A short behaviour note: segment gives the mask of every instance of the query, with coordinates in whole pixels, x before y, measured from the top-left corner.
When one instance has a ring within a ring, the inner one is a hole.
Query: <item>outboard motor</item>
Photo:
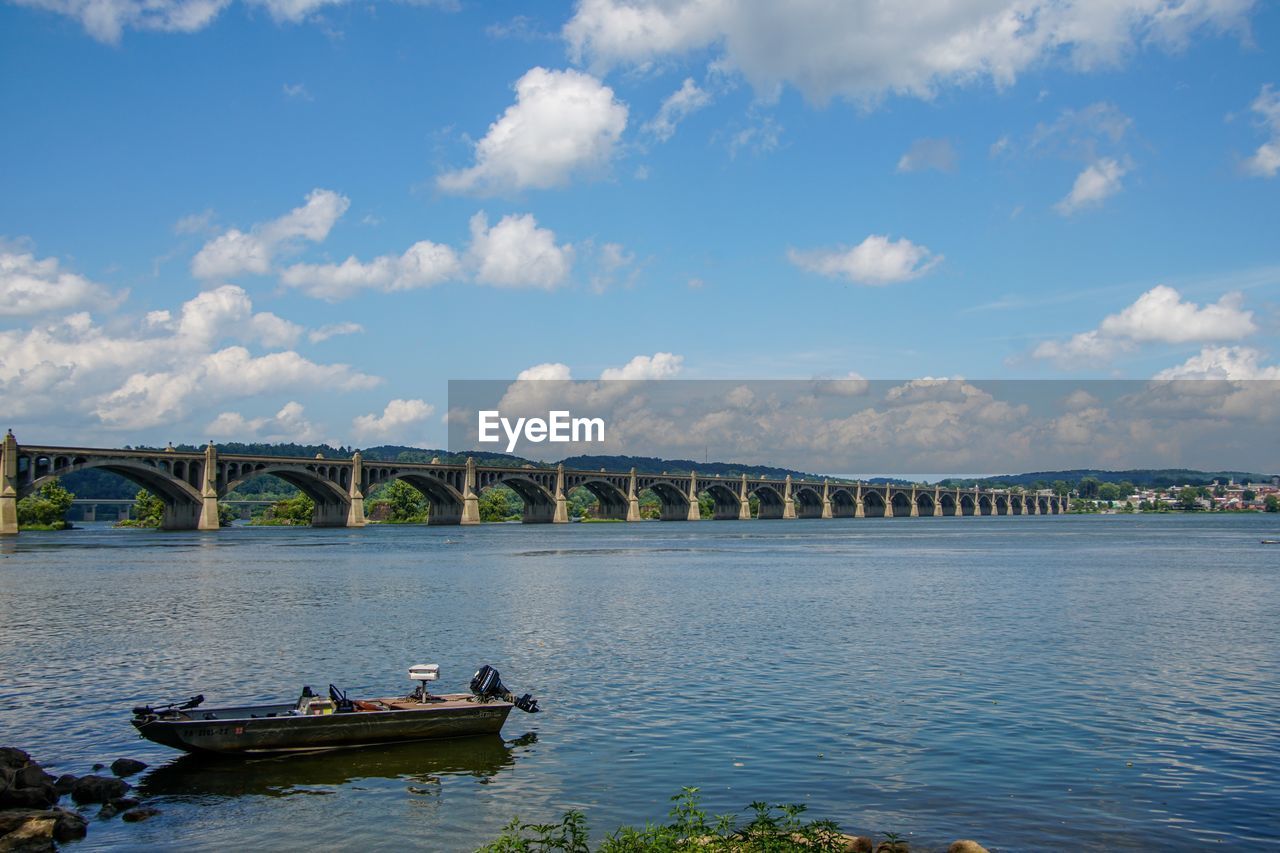
[[[495,699],[502,699],[513,703],[517,708],[528,713],[537,713],[539,709],[537,700],[527,693],[517,698],[508,689],[501,681],[499,672],[491,666],[485,664],[477,671],[470,683],[471,692],[483,701]]]

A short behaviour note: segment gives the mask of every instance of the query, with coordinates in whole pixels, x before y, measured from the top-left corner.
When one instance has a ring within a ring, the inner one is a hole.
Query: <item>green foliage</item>
[[[754,802],[749,806],[750,819],[741,826],[735,814],[710,818],[700,805],[697,788],[687,787],[674,797],[668,823],[661,825],[648,824],[642,828],[623,826],[608,836],[598,849],[603,853],[634,853],[638,851],[779,851],[842,851],[847,841],[835,823],[823,820],[806,822],[801,819],[805,805],[774,805],[764,802]],[[589,850],[587,820],[581,812],[569,811],[558,824],[524,824],[517,818],[507,825],[499,838],[481,849],[482,853],[518,853],[560,850],[578,853]],[[901,843],[896,835],[888,835],[889,843]]]
[[[117,523],[117,527],[146,527],[159,528],[162,522],[164,506],[161,499],[146,489],[141,489],[136,492],[130,518]]]
[[[1257,496],[1256,490],[1246,489],[1242,493],[1242,499],[1246,502],[1251,502],[1255,500]]]
[[[220,527],[228,527],[239,518],[239,514],[231,505],[221,502],[218,506],[218,518]]]
[[[315,507],[313,500],[304,494],[300,494],[296,497],[276,502],[259,518],[251,522],[256,525],[310,525]]]
[[[65,529],[71,527],[64,517],[71,506],[75,495],[62,486],[58,478],[53,478],[42,485],[37,492],[17,502],[17,512],[19,527],[24,528]]]
[[[509,487],[498,485],[485,490],[479,497],[479,514],[482,522],[494,522],[520,519],[523,508],[523,500]]]
[[[387,522],[395,523],[424,523],[428,520],[429,505],[424,495],[411,485],[401,480],[393,480],[374,491],[377,497],[376,503],[386,503],[388,510]]]
[[[1270,513],[1280,512],[1280,499],[1274,494],[1268,494],[1264,501],[1264,507],[1266,512],[1272,512]]]
[[[1192,486],[1185,486],[1179,492],[1178,503],[1184,510],[1193,511],[1199,508],[1197,501],[1201,496],[1200,493],[1202,490]]]

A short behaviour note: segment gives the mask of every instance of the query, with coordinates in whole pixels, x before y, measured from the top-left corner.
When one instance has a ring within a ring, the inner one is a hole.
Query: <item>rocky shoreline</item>
[[[91,774],[78,777],[72,774],[54,775],[48,772],[25,751],[15,747],[0,747],[0,853],[52,851],[60,844],[85,838],[90,822],[85,813],[97,805],[97,819],[107,820],[119,816],[126,822],[138,822],[159,814],[159,810],[127,795],[133,786],[125,779],[147,768],[143,762],[125,758],[118,759],[109,766],[95,765]],[[75,808],[59,805],[65,796],[70,798]],[[109,768],[111,776],[98,773]]]

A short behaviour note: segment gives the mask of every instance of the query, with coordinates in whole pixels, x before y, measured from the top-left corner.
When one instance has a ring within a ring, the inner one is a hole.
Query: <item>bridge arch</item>
[[[492,487],[500,485],[508,487],[520,497],[523,503],[522,523],[550,523],[554,521],[556,504],[555,497],[548,487],[530,475],[510,473],[503,473],[486,481],[483,485],[478,485],[477,495],[481,495]]]
[[[823,498],[820,490],[807,484],[794,489],[792,497],[797,518],[822,518]]]
[[[741,500],[738,492],[727,483],[723,481],[705,481],[699,480],[700,489],[699,495],[707,494],[712,498],[712,518],[716,520],[735,520],[741,518]]]
[[[684,490],[675,483],[667,480],[646,481],[645,488],[640,492],[648,491],[659,500],[659,516],[662,521],[683,521],[688,520],[690,506],[688,498]]]
[[[831,490],[829,494],[833,518],[851,518],[856,516],[856,496],[849,488],[837,487]]]
[[[1011,498],[1007,495],[996,495],[993,499],[993,510],[992,514],[997,515],[1008,515],[1012,514],[1011,503]]]
[[[989,494],[984,493],[979,496],[974,514],[987,516],[995,514],[995,506],[993,497]]]
[[[607,479],[599,478],[589,478],[578,482],[574,488],[584,488],[598,501],[597,517],[604,519],[626,520],[629,502],[627,494]]]
[[[942,492],[939,497],[939,503],[942,509],[943,516],[954,516],[959,514],[955,495],[950,492]]]
[[[917,491],[915,500],[918,516],[932,516],[934,512],[935,501],[933,491]]]
[[[441,479],[433,476],[407,472],[396,472],[375,478],[370,477],[370,485],[400,480],[411,486],[425,497],[429,505],[427,517],[427,525],[448,525],[459,524],[462,517],[464,502],[461,494]]]
[[[350,509],[350,499],[347,489],[342,484],[343,480],[349,481],[349,470],[338,466],[318,465],[279,464],[267,462],[226,462],[219,465],[221,472],[218,493],[220,499],[250,479],[267,475],[273,476],[295,487],[313,501],[312,527],[347,526]]]
[[[756,496],[758,504],[757,519],[783,519],[785,506],[782,494],[773,487],[766,484],[758,484],[753,487],[749,486],[748,494]]]
[[[875,489],[870,489],[863,492],[864,513],[865,517],[891,517],[891,512],[886,504],[885,495],[882,491]]]
[[[202,464],[193,460],[181,469],[182,477],[175,476],[171,465],[152,465],[131,459],[95,458],[79,456],[58,456],[54,457],[31,457],[30,468],[31,478],[23,478],[21,468],[19,474],[20,484],[17,490],[19,499],[38,491],[46,482],[81,470],[96,469],[119,475],[160,498],[164,508],[161,523],[162,529],[195,529],[198,525],[203,507],[202,495],[199,489],[184,478],[203,475]]]

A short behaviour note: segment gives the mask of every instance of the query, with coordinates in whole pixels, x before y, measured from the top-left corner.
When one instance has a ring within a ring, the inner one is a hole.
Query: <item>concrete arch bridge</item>
[[[799,479],[699,477],[696,472],[655,474],[511,466],[478,466],[470,459],[464,464],[365,461],[358,451],[350,459],[300,458],[219,453],[212,443],[200,452],[19,445],[10,431],[0,448],[0,535],[17,534],[17,502],[53,478],[91,468],[118,474],[156,494],[164,504],[162,528],[217,530],[219,502],[243,482],[261,475],[274,475],[298,488],[315,502],[312,526],[364,527],[364,497],[375,485],[399,479],[421,492],[430,502],[429,524],[479,524],[479,494],[499,484],[513,489],[524,502],[524,523],[561,523],[569,521],[567,495],[576,488],[585,488],[598,500],[600,518],[641,521],[639,495],[647,489],[658,497],[662,520],[700,520],[700,496],[709,494],[714,520],[750,519],[753,497],[761,519],[921,517],[1061,514],[1066,511],[1066,498],[1047,493]]]

